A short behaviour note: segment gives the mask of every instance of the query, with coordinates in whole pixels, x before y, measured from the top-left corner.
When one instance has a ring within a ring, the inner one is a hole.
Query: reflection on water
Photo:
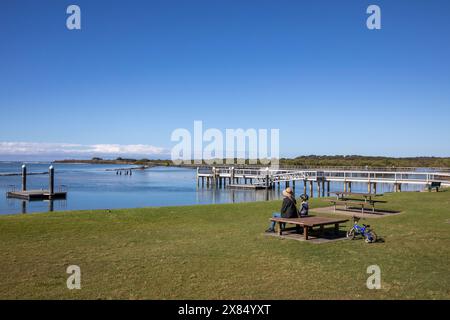
[[[67,208],[66,203],[68,202],[64,199],[59,199],[57,200],[46,200],[42,201],[42,204],[47,205],[47,210],[45,210],[49,212],[66,210],[65,209]],[[32,201],[13,199],[8,199],[9,202],[10,200],[10,208],[14,208],[16,203],[21,205],[20,206],[20,213],[24,214],[28,212],[28,209],[29,203],[38,202],[36,201]]]
[[[197,203],[234,203],[243,202],[266,201],[275,200],[280,198],[280,192],[274,189],[264,190],[239,190],[224,188],[225,189],[213,188],[201,188],[201,187],[197,189]]]
[[[20,175],[14,176],[0,175],[0,214],[72,210],[127,208],[153,206],[161,206],[245,202],[281,199],[281,191],[285,185],[269,190],[234,190],[225,188],[219,189],[197,187],[196,178],[196,170],[186,168],[166,167],[157,167],[145,170],[134,170],[132,175],[117,175],[115,171],[108,171],[108,169],[131,168],[126,165],[55,164],[55,180],[56,188],[61,185],[66,185],[68,189],[67,200],[41,201],[33,201],[29,202],[15,199],[7,199],[5,194],[11,185],[20,188],[21,180]],[[48,175],[33,175],[28,177],[28,189],[48,189]],[[21,163],[0,163],[0,173],[20,173]],[[28,172],[44,172],[48,170],[49,163],[41,164],[27,164]],[[352,192],[367,192],[367,184],[352,183]],[[381,193],[393,191],[393,186],[384,184],[378,184],[377,192]],[[331,191],[343,191],[343,183],[330,183]],[[303,192],[303,184],[297,184],[295,192],[297,197]],[[419,186],[403,186],[404,191],[419,190]],[[314,196],[317,196],[317,189],[314,185]],[[310,194],[309,187],[306,193]]]

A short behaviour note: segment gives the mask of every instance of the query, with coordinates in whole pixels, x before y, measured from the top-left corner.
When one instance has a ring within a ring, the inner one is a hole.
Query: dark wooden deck
[[[52,194],[47,190],[28,190],[26,191],[15,191],[7,192],[7,197],[9,198],[13,198],[27,200],[40,200],[61,199],[65,199],[67,195],[67,192],[56,192]]]

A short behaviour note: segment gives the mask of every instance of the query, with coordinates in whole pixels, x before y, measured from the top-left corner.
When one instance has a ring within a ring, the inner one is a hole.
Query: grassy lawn
[[[388,201],[385,208],[402,210],[403,214],[368,221],[386,242],[367,244],[360,240],[315,244],[263,236],[272,211],[279,211],[280,201],[275,202],[115,210],[110,213],[102,211],[88,211],[0,216],[0,298],[103,299],[272,299],[418,299],[450,299],[450,189],[440,193],[407,193],[387,194],[382,199]],[[368,290],[366,286],[366,268],[374,263],[381,267],[382,290]],[[73,264],[81,266],[81,290],[68,290],[66,286],[66,267]],[[310,202],[313,208],[325,204],[315,199]]]

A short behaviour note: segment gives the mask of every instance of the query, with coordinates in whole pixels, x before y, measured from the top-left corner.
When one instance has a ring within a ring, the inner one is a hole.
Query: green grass
[[[403,210],[400,215],[370,220],[370,223],[385,242],[368,245],[362,241],[341,241],[323,244],[315,244],[290,240],[283,240],[262,235],[272,211],[278,211],[281,202],[263,202],[236,204],[114,210],[110,213],[99,211],[70,212],[0,216],[0,299],[30,298],[71,299],[280,299],[450,299],[450,190],[439,193],[407,193],[387,194],[382,198],[387,201],[386,208]],[[382,290],[367,290],[366,285],[366,268],[374,263],[381,267]],[[66,267],[73,264],[81,266],[81,290],[67,290],[66,285]],[[312,207],[323,206],[322,201],[314,199],[311,203]]]

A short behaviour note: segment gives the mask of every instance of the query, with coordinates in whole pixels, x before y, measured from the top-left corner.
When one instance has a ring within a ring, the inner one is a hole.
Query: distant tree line
[[[303,166],[352,166],[385,167],[450,167],[450,157],[409,157],[399,158],[376,156],[343,155],[325,156],[310,155],[308,156],[300,156],[292,159],[286,158],[280,159],[280,164],[288,165]]]
[[[365,167],[443,167],[450,168],[450,157],[406,157],[400,158],[376,156],[344,155],[323,156],[317,155],[310,155],[306,156],[301,156],[294,158],[281,158],[279,162],[281,166],[320,167],[350,166]],[[75,160],[71,159],[55,161],[62,163],[71,163],[75,162],[80,163],[115,164],[128,164],[152,166],[173,166],[172,160],[162,159],[136,159],[119,157],[115,159],[104,159],[97,157],[87,160]],[[248,159],[231,159],[228,163],[247,165],[255,165],[255,161],[251,161]],[[215,162],[225,164],[227,163],[226,159]],[[256,161],[256,165],[265,165],[259,161]]]

